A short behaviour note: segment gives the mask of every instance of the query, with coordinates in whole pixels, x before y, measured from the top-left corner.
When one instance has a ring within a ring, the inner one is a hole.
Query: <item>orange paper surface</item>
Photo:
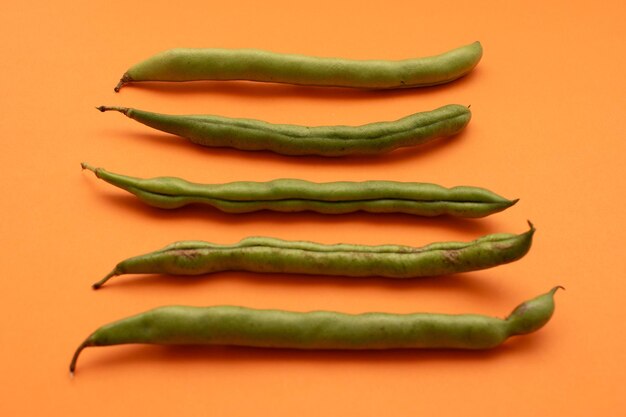
[[[268,416],[436,416],[624,415],[625,342],[624,179],[626,85],[624,2],[458,1],[418,2],[296,1],[180,2],[155,1],[139,4],[117,1],[79,3],[64,0],[53,2],[7,2],[0,16],[2,108],[2,268],[0,313],[1,415],[167,416],[171,415]],[[85,349],[73,380],[68,376],[69,359],[79,343],[100,325],[161,305],[236,305],[304,311],[308,310],[468,313],[505,316],[518,304],[556,285],[567,288],[556,295],[556,314],[547,326],[535,334],[511,339],[500,348],[486,352],[421,351],[385,352],[303,352],[241,348],[169,348],[140,345]],[[173,241],[195,239],[229,244],[253,235],[332,243],[424,245],[434,241],[471,240],[488,233],[526,231],[528,219],[538,228],[532,250],[520,261],[488,270],[441,277],[400,281],[377,278],[357,279],[231,272],[193,278],[130,275],[119,277],[97,292],[89,287],[123,258],[158,249]],[[419,218],[406,215],[228,214],[196,206],[172,211],[153,209],[79,168],[82,161],[136,177],[175,176],[202,183],[293,178],[321,181],[382,179],[484,187],[506,197],[521,199],[513,208],[484,219]],[[117,94],[112,89],[128,66],[170,47],[256,48],[282,52],[361,59],[398,59],[436,54],[478,40],[483,43],[484,57],[471,75],[449,85],[419,90],[373,92],[240,82],[130,85]],[[306,125],[356,125],[398,118],[451,103],[471,105],[473,117],[467,129],[455,138],[378,157],[358,158],[285,157],[271,153],[202,148],[136,123],[116,113],[99,113],[94,106],[119,105],[165,113],[218,115]]]

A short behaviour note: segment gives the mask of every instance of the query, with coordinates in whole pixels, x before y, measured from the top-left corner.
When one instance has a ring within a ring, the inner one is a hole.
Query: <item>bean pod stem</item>
[[[117,111],[138,122],[155,129],[182,137],[198,145],[209,147],[226,147],[249,151],[269,150],[278,154],[293,156],[312,155],[331,157],[351,155],[374,155],[388,152],[403,147],[415,147],[437,139],[451,137],[463,130],[470,121],[471,113],[468,107],[455,104],[450,104],[431,111],[416,113],[394,121],[377,122],[358,126],[304,126],[285,124],[273,124],[259,120],[225,117],[213,115],[171,115],[118,106],[100,106],[96,108],[102,112]]]
[[[82,167],[91,171],[99,178],[131,193],[150,206],[165,209],[174,209],[193,204],[210,206],[227,213],[246,213],[264,210],[283,212],[312,211],[327,214],[341,214],[363,211],[373,213],[400,213],[430,217],[444,215],[469,218],[484,217],[501,211],[515,204],[518,200],[509,200],[483,188],[467,186],[445,188],[435,184],[387,181],[341,182],[317,183],[294,179],[280,179],[267,182],[256,182],[242,181],[223,184],[196,184],[179,178],[167,177],[144,179],[117,174],[83,163]]]
[[[376,276],[399,279],[443,275],[484,269],[516,261],[525,255],[530,249],[535,228],[529,222],[530,230],[519,235],[504,233],[487,235],[470,242],[440,242],[427,245],[420,248],[397,245],[387,245],[371,246],[351,244],[326,245],[307,241],[288,241],[267,237],[249,237],[235,244],[227,245],[198,241],[182,241],[171,244],[162,249],[146,254],[129,258],[118,263],[112,271],[92,286],[97,290],[113,277],[125,274],[170,274],[180,276],[199,275],[225,271],[243,271],[265,273],[284,273],[360,277]]]
[[[136,64],[127,70],[115,88],[116,93],[128,83],[146,81],[171,81],[176,82],[210,80],[241,80],[314,86],[371,89],[391,89],[433,86],[450,82],[468,74],[480,61],[483,51],[479,41],[434,56],[393,61],[385,60],[354,60],[338,58],[330,58],[278,53],[253,49],[177,48],[164,51]]]
[[[513,336],[531,333],[540,329],[550,320],[554,311],[554,293],[561,287],[557,286],[545,293],[518,305],[506,319],[474,314],[462,314],[458,315],[427,313],[401,314],[379,313],[349,314],[324,311],[316,311],[303,313],[278,310],[261,310],[231,306],[198,307],[182,306],[167,306],[158,308],[102,326],[91,334],[76,350],[70,364],[70,373],[74,373],[79,355],[87,347],[129,344],[184,345],[215,345],[318,350],[368,350],[428,348],[433,349],[464,349],[477,350],[497,347]]]

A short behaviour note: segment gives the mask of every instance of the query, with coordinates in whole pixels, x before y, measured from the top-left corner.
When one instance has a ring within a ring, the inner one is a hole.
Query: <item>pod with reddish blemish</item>
[[[509,200],[483,188],[470,186],[460,186],[449,188],[427,183],[385,181],[341,182],[317,183],[295,179],[279,179],[267,182],[240,181],[224,184],[195,184],[179,178],[167,177],[144,179],[117,174],[83,163],[81,167],[93,171],[98,178],[132,193],[146,204],[163,209],[173,209],[192,204],[207,205],[227,213],[246,213],[264,210],[283,212],[312,211],[327,214],[342,214],[360,211],[375,213],[400,213],[430,217],[444,215],[468,218],[484,217],[501,211],[515,204],[518,200]]]
[[[180,276],[205,274],[226,271],[243,271],[265,273],[283,273],[359,277],[377,276],[396,279],[444,275],[486,269],[518,260],[529,251],[535,229],[529,222],[530,230],[519,235],[506,233],[490,234],[469,242],[439,242],[420,247],[393,245],[370,246],[351,244],[326,245],[307,241],[288,241],[267,237],[249,237],[235,244],[227,245],[198,241],[182,241],[171,244],[160,250],[121,261],[109,274],[92,286],[97,289],[114,276],[129,274],[168,274]]]
[[[394,121],[375,122],[359,126],[305,126],[286,124],[274,124],[259,120],[223,117],[214,115],[175,115],[155,113],[142,110],[115,106],[101,106],[96,108],[101,111],[117,111],[138,122],[155,129],[182,137],[198,145],[210,147],[225,147],[251,151],[267,150],[284,155],[314,155],[332,157],[351,155],[373,155],[389,152],[398,148],[418,146],[440,138],[451,137],[462,131],[470,121],[471,113],[467,106],[451,104],[433,110],[413,114]]]
[[[116,92],[129,83],[148,81],[166,81],[173,82],[215,80],[240,80],[326,87],[340,87],[370,89],[388,89],[425,87],[451,82],[469,73],[480,61],[483,51],[480,42],[474,42],[434,56],[393,61],[387,60],[357,60],[341,58],[332,58],[280,53],[253,49],[187,48],[175,48],[154,55],[145,60],[134,65],[126,71],[115,88]]]
[[[89,347],[128,344],[189,345],[216,345],[317,350],[367,350],[433,348],[479,350],[497,347],[513,336],[527,334],[539,330],[550,320],[554,311],[554,294],[559,287],[555,287],[549,291],[517,306],[506,319],[474,314],[461,314],[457,315],[428,313],[400,314],[381,313],[347,314],[335,312],[317,311],[303,313],[277,310],[260,310],[231,306],[200,307],[178,306],[160,307],[101,327],[91,334],[76,350],[70,365],[70,373],[75,371],[77,359],[84,348]]]

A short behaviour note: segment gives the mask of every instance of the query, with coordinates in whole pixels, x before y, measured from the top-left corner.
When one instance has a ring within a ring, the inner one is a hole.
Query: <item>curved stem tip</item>
[[[69,367],[70,374],[73,378],[74,375],[77,362],[79,356],[83,349],[89,346],[92,346],[93,344],[90,340],[90,338],[87,338],[86,340],[82,342],[76,350],[73,356]]]
[[[126,72],[122,77],[118,83],[114,88],[115,93],[116,92],[119,92],[122,87],[133,80],[132,79]]]
[[[117,106],[98,106],[95,108],[101,112],[112,111],[117,111],[127,115],[129,109],[125,107]]]
[[[116,268],[105,276],[105,277],[98,281],[91,285],[93,289],[98,289],[103,285],[110,279],[115,276],[119,275],[117,268]]]
[[[82,162],[81,165],[81,167],[83,170],[86,169],[95,173],[97,169],[98,168],[96,168],[89,164],[84,162]]]

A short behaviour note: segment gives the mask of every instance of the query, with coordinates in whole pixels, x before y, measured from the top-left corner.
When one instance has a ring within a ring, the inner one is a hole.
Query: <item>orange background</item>
[[[624,258],[624,179],[626,84],[624,10],[623,1],[490,1],[384,2],[340,1],[189,2],[153,1],[143,4],[113,0],[80,3],[66,0],[51,2],[5,2],[0,15],[2,110],[2,220],[3,272],[0,309],[1,415],[155,415],[286,416],[527,415],[616,416],[625,413]],[[226,304],[299,310],[479,313],[504,317],[515,305],[560,283],[568,289],[557,294],[553,321],[536,334],[513,339],[491,352],[303,352],[226,348],[175,348],[124,346],[84,350],[74,380],[66,370],[73,350],[92,331],[102,324],[163,304],[215,305]],[[489,270],[444,277],[403,281],[226,273],[188,280],[161,276],[124,276],[96,293],[89,286],[123,258],[157,249],[175,240],[198,239],[229,244],[251,234],[326,242],[421,245],[441,240],[471,240],[488,233],[525,231],[528,218],[538,227],[533,248],[521,261]],[[133,197],[79,170],[82,161],[137,177],[172,175],[203,183],[292,177],[320,181],[382,179],[482,186],[521,202],[504,212],[481,220],[424,219],[401,215],[225,214],[197,207],[171,211],[148,208]],[[131,86],[115,95],[113,87],[127,66],[170,47],[248,47],[321,56],[398,59],[439,53],[476,40],[483,42],[484,57],[474,72],[460,81],[438,88],[378,93],[246,83],[207,83]],[[401,151],[377,158],[288,158],[264,152],[204,149],[138,124],[118,114],[96,112],[94,105],[121,105],[167,113],[205,113],[308,125],[357,124],[393,119],[450,103],[470,104],[474,116],[466,131],[452,140],[417,151]]]

